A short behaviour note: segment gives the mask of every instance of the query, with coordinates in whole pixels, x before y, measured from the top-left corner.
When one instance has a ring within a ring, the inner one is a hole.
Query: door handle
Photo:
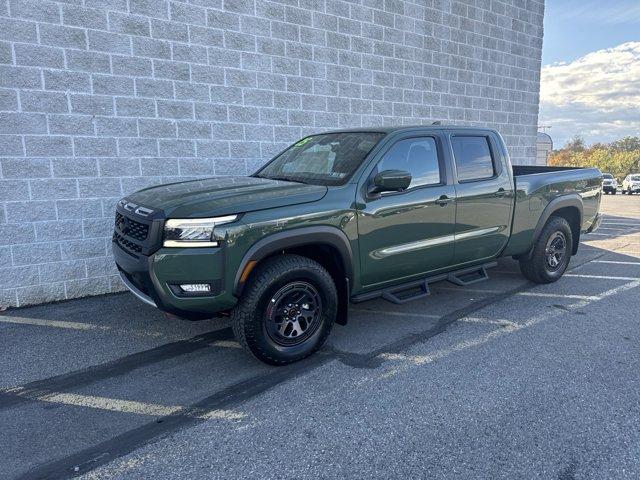
[[[447,195],[443,195],[436,200],[435,199],[435,203],[443,207],[444,206],[453,201],[453,199],[446,196]]]
[[[494,196],[499,197],[505,197],[507,193],[505,189],[501,187],[502,188],[499,188],[497,192],[495,192]]]

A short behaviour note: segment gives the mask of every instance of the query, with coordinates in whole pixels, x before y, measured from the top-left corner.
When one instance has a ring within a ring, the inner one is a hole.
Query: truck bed
[[[597,214],[600,205],[602,174],[597,168],[530,166],[512,166],[516,196],[513,217],[511,237],[503,255],[519,255],[528,251],[533,243],[534,232],[542,213],[548,204],[558,197],[565,197],[572,196],[581,198],[583,205],[582,219],[580,227],[580,231],[586,231],[592,224]]]

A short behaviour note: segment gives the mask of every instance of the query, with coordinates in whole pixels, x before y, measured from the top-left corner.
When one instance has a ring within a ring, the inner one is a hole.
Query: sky
[[[588,144],[611,141],[627,135],[640,136],[640,0],[545,0],[545,23],[542,60],[541,95],[539,125],[552,126],[547,131],[553,139],[555,148],[559,148],[575,135],[581,135]]]

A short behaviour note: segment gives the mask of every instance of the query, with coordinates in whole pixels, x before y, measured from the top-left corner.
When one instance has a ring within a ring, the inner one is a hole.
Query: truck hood
[[[138,205],[150,208],[163,210],[167,218],[199,218],[226,215],[312,202],[322,199],[327,191],[327,187],[245,176],[232,176],[181,182],[147,188],[127,196],[128,200]]]

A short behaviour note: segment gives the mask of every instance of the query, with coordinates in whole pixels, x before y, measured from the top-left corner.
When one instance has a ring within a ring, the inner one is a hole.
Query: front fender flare
[[[350,243],[347,237],[340,229],[330,226],[310,226],[272,234],[256,242],[245,254],[236,272],[233,288],[233,294],[237,297],[241,296],[244,285],[241,281],[242,272],[250,261],[258,262],[276,252],[290,248],[311,245],[327,245],[336,249],[339,253],[347,280],[348,285],[353,285],[353,255]]]

